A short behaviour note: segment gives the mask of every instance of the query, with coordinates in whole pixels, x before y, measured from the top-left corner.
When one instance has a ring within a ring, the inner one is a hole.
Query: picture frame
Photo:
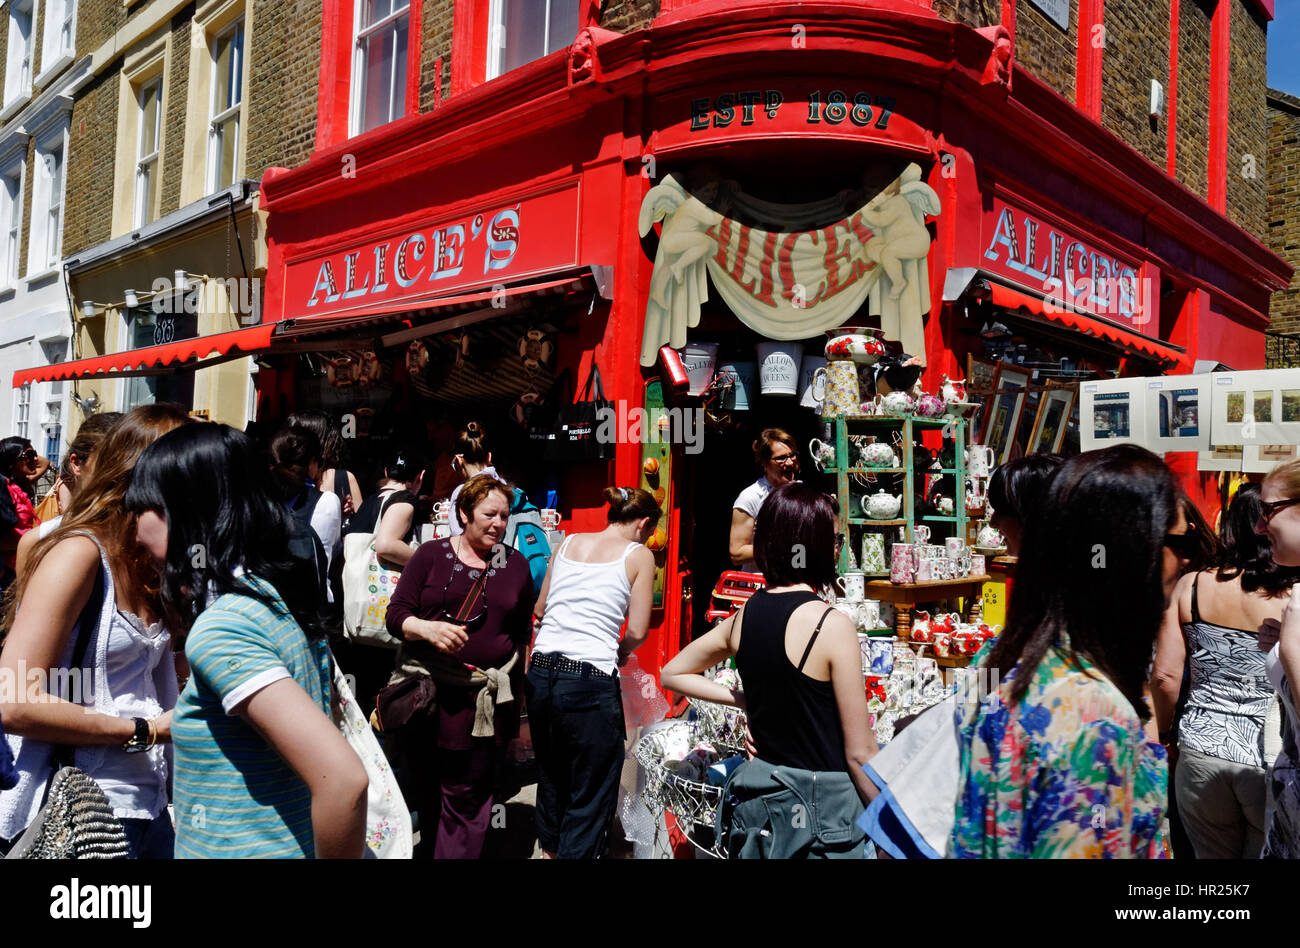
[[[1146,427],[1146,447],[1156,453],[1209,451],[1211,447],[1210,413],[1211,377],[1207,374],[1195,375],[1173,375],[1147,379],[1143,399]],[[1225,444],[1237,444],[1233,439],[1220,439]]]
[[[974,396],[986,395],[991,394],[998,364],[977,358],[973,355],[967,355],[966,378],[968,399]]]
[[[1212,433],[1215,443],[1254,445],[1277,445],[1300,442],[1300,369],[1274,369],[1210,373],[1209,377],[1212,394]]]
[[[1296,444],[1277,443],[1275,444],[1245,444],[1241,470],[1246,473],[1269,473],[1279,464],[1297,459],[1299,448]]]
[[[1121,378],[1085,381],[1080,384],[1080,450],[1084,452],[1116,444],[1131,443],[1147,446],[1145,426],[1146,415],[1142,399],[1147,378]]]
[[[1045,389],[1040,399],[1027,449],[1027,454],[1044,453],[1059,454],[1074,410],[1077,397],[1076,385],[1050,379],[1045,382]]]
[[[1004,464],[1009,460],[1021,419],[1028,387],[1032,377],[1030,372],[1010,363],[997,363],[991,394],[988,401],[985,421],[980,442],[993,450],[996,463]]]

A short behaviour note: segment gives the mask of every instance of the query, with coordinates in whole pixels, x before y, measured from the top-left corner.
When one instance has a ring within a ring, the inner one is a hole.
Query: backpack
[[[508,528],[503,540],[506,546],[517,550],[526,558],[533,581],[534,594],[540,590],[548,569],[551,552],[547,535],[542,523],[539,510],[519,488],[514,488]]]
[[[297,506],[286,505],[289,523],[289,551],[297,559],[314,566],[321,606],[326,603],[327,575],[327,555],[322,543],[311,524],[311,517],[322,495],[318,490],[308,487],[294,502]]]

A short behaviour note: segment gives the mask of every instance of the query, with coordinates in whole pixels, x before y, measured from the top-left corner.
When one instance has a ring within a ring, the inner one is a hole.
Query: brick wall
[[[980,28],[1000,22],[1001,0],[934,0],[933,9],[940,16],[951,21],[963,23],[974,27]]]
[[[27,254],[30,246],[30,229],[33,189],[37,171],[35,164],[35,146],[34,141],[29,141],[26,149],[24,191],[23,199],[20,241],[19,247],[18,276],[23,277],[27,275],[29,271]]]
[[[1076,75],[1078,15],[1078,0],[1071,0],[1070,30],[1067,34],[1035,7],[1023,0],[1017,6],[1016,37],[1016,58],[1018,65],[1030,71],[1067,99],[1074,102]],[[991,22],[998,22],[1001,16],[998,12]]]
[[[319,76],[322,0],[256,0],[249,53],[249,82],[246,98],[247,141],[245,177],[259,181],[267,168],[273,166],[292,167],[306,163],[314,147]]]
[[[1266,173],[1264,156],[1268,138],[1268,122],[1266,70],[1267,58],[1266,25],[1243,0],[1233,0],[1235,5],[1231,12],[1231,40],[1226,208],[1228,217],[1240,226],[1262,240],[1266,239]]]
[[[1271,302],[1272,331],[1284,333],[1300,333],[1300,97],[1272,91],[1268,95],[1267,197],[1267,242],[1271,249],[1285,259],[1297,272],[1289,289],[1273,295]]]
[[[661,0],[612,0],[603,6],[600,12],[599,25],[603,28],[622,33],[628,33],[647,27],[659,13]]]
[[[123,6],[121,0],[79,0],[76,27],[77,33],[75,47],[79,57],[93,52],[148,4],[138,4],[128,11]]]
[[[120,61],[90,82],[76,98],[72,115],[67,171],[63,249],[65,257],[74,256],[87,248],[108,240],[111,235],[120,71]]]
[[[448,93],[450,86],[454,0],[425,0],[422,12],[419,112],[423,113],[433,110],[436,84],[435,68],[438,58],[442,59],[441,89],[444,96]]]
[[[1167,158],[1167,114],[1153,124],[1149,116],[1151,82],[1154,78],[1169,92],[1170,0],[1111,0],[1104,7],[1105,40],[1102,71],[1102,124],[1160,167],[1165,167]]]
[[[186,158],[184,145],[191,46],[191,23],[197,4],[191,3],[180,9],[170,22],[171,44],[168,70],[164,80],[165,112],[162,119],[163,159],[160,200],[157,219],[179,209],[181,180]]]
[[[1179,67],[1177,109],[1177,137],[1176,178],[1201,197],[1207,196],[1208,186],[1209,92],[1210,82],[1211,21],[1215,0],[1188,0],[1180,5],[1179,40]]]

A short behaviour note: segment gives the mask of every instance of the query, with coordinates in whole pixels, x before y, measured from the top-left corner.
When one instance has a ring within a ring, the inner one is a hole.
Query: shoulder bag
[[[342,582],[344,597],[344,636],[348,641],[395,650],[402,643],[388,632],[386,624],[387,607],[402,572],[386,568],[381,564],[374,546],[376,533],[355,532],[347,535],[343,543],[344,564],[342,574]],[[392,497],[391,493],[381,504],[375,527],[377,531],[387,505]]]
[[[598,367],[594,361],[585,386],[578,401],[563,403],[558,410],[553,440],[547,443],[546,460],[557,461],[606,460],[614,457],[617,438],[600,438],[602,421],[613,413],[613,403],[605,395]]]

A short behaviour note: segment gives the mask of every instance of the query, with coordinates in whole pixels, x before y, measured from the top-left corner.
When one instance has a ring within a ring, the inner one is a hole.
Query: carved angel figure
[[[921,168],[914,163],[908,165],[898,179],[863,208],[862,216],[877,234],[865,244],[865,255],[880,264],[890,283],[889,300],[899,300],[908,285],[903,273],[903,261],[924,259],[928,255],[931,239],[925,224],[926,217],[940,214],[941,207],[937,193],[921,179]]]

